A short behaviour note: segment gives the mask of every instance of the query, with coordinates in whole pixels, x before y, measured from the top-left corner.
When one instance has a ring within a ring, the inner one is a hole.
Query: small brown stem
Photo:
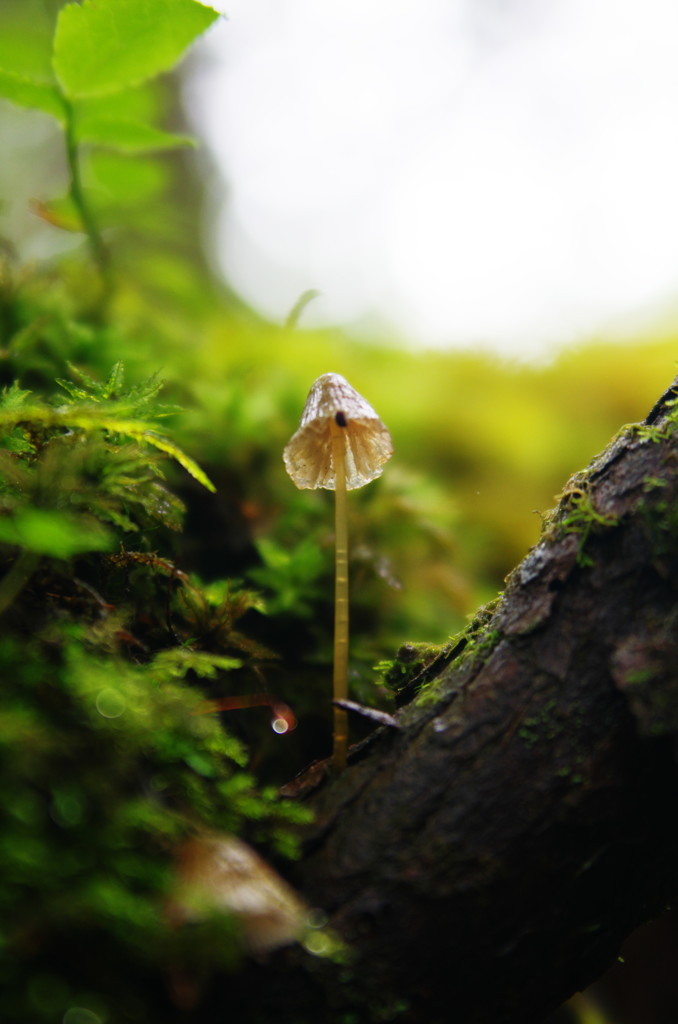
[[[265,693],[226,697],[202,702],[192,714],[197,715],[217,713],[222,711],[239,710],[261,706],[270,706],[274,717],[272,721],[282,723],[274,731],[281,733],[289,732],[296,728],[297,720],[291,708],[273,695]]]

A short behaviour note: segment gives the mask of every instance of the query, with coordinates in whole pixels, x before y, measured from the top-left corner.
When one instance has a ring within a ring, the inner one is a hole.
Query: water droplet
[[[328,914],[323,910],[319,908],[312,908],[308,913],[306,917],[306,923],[308,927],[314,929],[323,928],[328,924],[329,920]]]
[[[332,948],[333,944],[330,938],[323,931],[313,931],[306,935],[304,939],[303,944],[307,951],[313,955],[321,957],[328,955]]]
[[[118,692],[112,688],[108,687],[101,690],[96,699],[96,706],[97,710],[103,717],[113,719],[121,716],[125,710],[126,704],[124,697]]]

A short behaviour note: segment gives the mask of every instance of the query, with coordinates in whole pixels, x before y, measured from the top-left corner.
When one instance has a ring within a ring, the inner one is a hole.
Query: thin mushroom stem
[[[333,462],[335,471],[335,599],[333,693],[335,701],[346,700],[348,696],[349,597],[348,592],[348,528],[345,447],[345,426],[333,420],[331,425]],[[337,768],[342,771],[347,765],[348,736],[348,716],[346,710],[335,704],[333,712],[333,758]]]

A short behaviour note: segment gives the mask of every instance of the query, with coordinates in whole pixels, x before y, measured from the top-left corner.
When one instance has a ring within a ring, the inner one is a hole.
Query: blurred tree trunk
[[[307,797],[318,812],[294,880],[311,904],[323,908],[356,957],[345,969],[320,961],[309,971],[299,950],[285,950],[230,982],[228,1002],[235,1019],[290,1022],[395,1020],[420,1024],[526,1024],[537,1020],[613,963],[623,939],[639,924],[662,912],[675,889],[678,859],[674,738],[678,720],[678,435],[670,389],[641,426],[625,429],[587,469],[570,480],[540,542],[510,576],[504,597],[482,619],[475,638],[442,655],[417,694],[416,680],[398,717],[401,728],[381,728],[354,752],[349,770]]]

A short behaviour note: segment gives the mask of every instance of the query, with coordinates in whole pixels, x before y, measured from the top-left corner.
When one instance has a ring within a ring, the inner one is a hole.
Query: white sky
[[[229,15],[212,30],[188,89],[189,107],[228,184],[220,183],[221,208],[211,214],[217,259],[232,285],[259,310],[282,322],[302,290],[317,287],[323,295],[308,308],[303,323],[378,322],[419,344],[491,346],[508,353],[539,354],[551,345],[639,318],[678,300],[678,6],[676,0],[304,0],[227,0],[211,4]]]

